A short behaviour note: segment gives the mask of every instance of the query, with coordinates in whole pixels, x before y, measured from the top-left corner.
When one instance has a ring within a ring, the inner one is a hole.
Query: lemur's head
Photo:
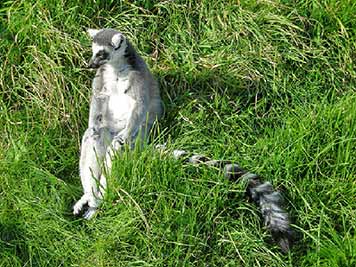
[[[111,61],[119,60],[123,56],[124,56],[127,45],[126,37],[121,33],[113,29],[102,29],[98,30],[94,29],[88,29],[87,31],[92,39],[92,50],[93,54],[91,59],[89,63],[89,68],[97,68],[104,64],[105,64]]]

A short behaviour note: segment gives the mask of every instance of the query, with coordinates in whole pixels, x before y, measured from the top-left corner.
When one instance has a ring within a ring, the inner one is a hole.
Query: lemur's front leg
[[[100,162],[101,163],[106,151],[105,140],[105,132],[102,130],[97,130],[93,128],[88,128],[85,133],[82,140],[80,162],[80,174],[82,185],[84,192],[83,196],[77,201],[73,208],[73,212],[76,216],[80,213],[85,205],[88,205],[88,209],[84,215],[84,218],[89,219],[93,217],[99,204],[101,197],[99,185],[105,181],[101,181],[102,177]]]

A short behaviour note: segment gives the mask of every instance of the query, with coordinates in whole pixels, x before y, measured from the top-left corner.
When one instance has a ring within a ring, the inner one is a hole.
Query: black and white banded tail
[[[288,252],[292,244],[293,231],[290,226],[290,222],[288,214],[282,206],[283,198],[281,194],[273,189],[273,187],[270,182],[263,182],[260,176],[245,170],[240,167],[239,165],[227,160],[212,160],[202,155],[196,155],[189,156],[189,153],[183,150],[173,150],[173,157],[177,159],[181,159],[185,162],[193,164],[203,164],[223,169],[225,177],[234,182],[241,181],[241,180],[247,182],[247,188],[246,192],[255,204],[260,208],[265,227],[270,231],[273,239],[280,247],[283,252]],[[165,146],[158,146],[159,149],[164,150]]]

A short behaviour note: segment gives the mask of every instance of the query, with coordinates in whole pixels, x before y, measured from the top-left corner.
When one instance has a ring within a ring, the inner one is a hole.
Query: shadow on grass
[[[266,96],[269,92],[266,83],[260,80],[255,80],[239,77],[216,70],[203,69],[196,74],[172,72],[164,73],[159,73],[156,75],[159,79],[163,101],[165,105],[165,117],[161,122],[162,126],[169,128],[178,123],[177,118],[177,113],[189,103],[193,101],[214,102],[214,97],[218,95],[226,97],[233,105],[233,102],[240,104],[238,109],[233,111],[238,113],[252,106],[256,105],[258,101]],[[271,103],[267,102],[262,113],[268,112],[271,107]]]

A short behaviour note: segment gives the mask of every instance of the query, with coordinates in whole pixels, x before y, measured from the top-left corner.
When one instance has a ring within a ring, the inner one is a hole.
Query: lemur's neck
[[[113,90],[117,90],[118,82],[122,82],[128,80],[129,73],[131,68],[124,57],[121,59],[116,61],[112,61],[105,64],[100,67],[97,72],[96,78],[99,79],[99,85],[94,87],[94,94],[98,97],[105,97],[111,95]]]
[[[100,71],[104,78],[104,79],[117,77],[118,76],[126,76],[128,72],[131,68],[126,59],[124,56],[120,57],[120,58],[107,63],[102,66],[101,67]]]
[[[109,62],[109,66],[114,69],[116,73],[118,76],[122,76],[125,73],[131,69],[131,67],[128,63],[126,58],[123,56],[110,64]]]

